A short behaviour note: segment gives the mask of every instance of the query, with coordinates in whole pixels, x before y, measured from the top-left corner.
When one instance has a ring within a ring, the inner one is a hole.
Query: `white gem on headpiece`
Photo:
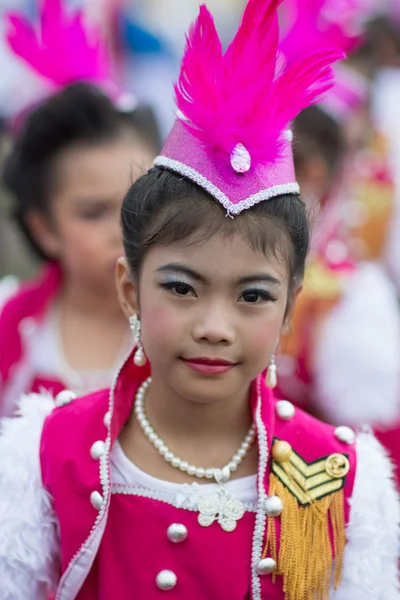
[[[235,172],[240,173],[245,173],[249,171],[251,167],[251,157],[248,151],[242,143],[238,143],[234,148],[230,156],[230,163]]]

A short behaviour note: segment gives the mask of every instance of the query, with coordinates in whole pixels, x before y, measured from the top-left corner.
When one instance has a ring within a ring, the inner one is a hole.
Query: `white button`
[[[188,536],[188,531],[185,525],[176,523],[174,523],[168,528],[167,532],[167,536],[170,541],[174,543],[178,543],[182,542],[186,540]]]
[[[275,517],[279,516],[281,513],[283,509],[283,504],[281,500],[278,496],[271,496],[266,499],[264,504],[265,510],[268,516]]]
[[[57,407],[61,407],[67,405],[73,401],[77,396],[75,393],[69,390],[64,390],[57,394],[57,395],[55,399],[55,403]]]
[[[94,460],[98,460],[104,454],[105,448],[105,443],[102,441],[96,441],[92,446],[90,452],[91,456]]]
[[[156,584],[159,589],[167,591],[172,589],[176,586],[177,582],[177,578],[176,574],[172,571],[168,570],[164,570],[157,574],[156,580]]]
[[[109,411],[107,411],[105,415],[103,420],[105,427],[109,428],[109,427],[111,423],[111,412]]]
[[[91,494],[90,498],[92,505],[95,509],[99,511],[103,506],[103,498],[99,492],[94,490]]]
[[[285,400],[282,400],[277,402],[276,406],[276,410],[279,417],[284,420],[288,420],[292,419],[295,413],[295,409],[294,405],[290,402]]]
[[[270,558],[263,558],[258,564],[257,569],[257,573],[260,575],[267,575],[272,574],[276,567],[276,562],[274,559]]]
[[[335,429],[334,434],[338,440],[342,442],[351,445],[349,444],[354,444],[356,435],[355,434],[355,433],[350,427],[346,426],[340,426]]]

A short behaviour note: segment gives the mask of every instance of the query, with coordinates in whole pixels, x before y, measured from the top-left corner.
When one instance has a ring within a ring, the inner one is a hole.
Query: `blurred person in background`
[[[400,297],[400,114],[399,110],[400,104],[400,5],[397,0],[387,0],[386,11],[371,22],[368,32],[368,38],[365,50],[371,69],[371,78],[373,82],[373,91],[372,104],[373,116],[389,142],[390,155],[391,163],[395,178],[396,191],[392,217],[386,231],[385,242],[382,255],[382,261],[396,287],[398,300]],[[388,426],[380,427],[376,432],[378,438],[388,449],[396,463],[398,481],[400,486],[400,416]]]
[[[36,100],[42,88],[41,83],[29,67],[17,58],[9,49],[6,38],[7,21],[4,17],[8,10],[21,10],[28,14],[34,13],[35,5],[35,0],[0,0],[0,118],[4,124],[0,134],[1,151],[0,156],[0,170],[3,163],[4,156],[10,142],[10,137],[7,126],[8,120],[28,105]],[[9,216],[9,199],[4,189],[0,188],[0,277],[11,274],[17,274],[24,277],[32,275],[34,261],[25,250],[18,232]],[[4,284],[1,289],[2,296],[6,291]],[[13,282],[10,276],[9,283]]]
[[[395,174],[396,190],[396,196],[395,209],[388,236],[388,241],[385,251],[385,260],[390,274],[396,285],[400,298],[400,142],[400,11],[398,3],[394,1],[389,7],[386,16],[382,16],[371,23],[367,48],[370,62],[374,65],[373,76],[373,101],[372,106],[374,117],[389,141],[392,167]]]
[[[395,288],[381,260],[393,209],[395,189],[385,144],[380,133],[376,131],[370,115],[370,83],[356,65],[353,58],[336,69],[337,83],[320,105],[307,108],[296,120],[294,126],[294,147],[297,176],[309,202],[311,214],[314,219],[312,244],[305,275],[303,290],[296,303],[291,328],[281,343],[277,364],[279,372],[279,393],[327,422],[356,426],[367,424],[391,426],[400,416],[400,321]],[[341,14],[337,0],[306,0],[299,4],[303,9],[295,28],[301,26],[306,33],[303,37],[309,45],[322,34],[341,40],[342,47],[353,53],[364,38],[349,36],[344,25],[330,19],[330,14]],[[316,29],[314,16],[317,5],[321,11],[320,28]],[[290,60],[292,50],[289,32],[284,47]],[[360,23],[365,15],[356,13],[353,17]]]
[[[13,50],[54,87],[51,92],[15,120],[13,145],[4,169],[3,182],[14,198],[17,220],[32,249],[46,264],[38,277],[24,284],[3,304],[0,314],[0,414],[8,416],[22,393],[44,389],[56,394],[67,388],[83,393],[109,385],[116,365],[130,346],[129,331],[117,300],[114,279],[115,262],[123,254],[119,217],[123,197],[130,184],[149,167],[158,149],[158,131],[152,111],[148,107],[135,106],[135,99],[124,95],[108,77],[108,68],[100,38],[95,43],[83,25],[82,13],[66,14],[60,0],[45,0],[41,17],[41,32],[33,34],[30,23],[18,15],[10,15],[9,43]],[[58,403],[63,401],[65,394],[58,397]],[[45,42],[39,45],[37,35]]]

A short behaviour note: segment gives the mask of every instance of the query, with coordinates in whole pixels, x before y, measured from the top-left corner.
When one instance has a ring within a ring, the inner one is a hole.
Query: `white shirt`
[[[154,493],[154,497],[158,494],[175,506],[185,508],[195,507],[202,497],[212,494],[219,486],[215,483],[206,483],[202,484],[196,483],[174,483],[158,479],[140,470],[125,454],[120,444],[117,440],[113,447],[110,458],[111,462],[111,479],[113,486],[123,485],[138,489],[147,490]],[[230,481],[224,486],[233,497],[243,502],[246,507],[255,507],[257,503],[257,495],[256,474]]]

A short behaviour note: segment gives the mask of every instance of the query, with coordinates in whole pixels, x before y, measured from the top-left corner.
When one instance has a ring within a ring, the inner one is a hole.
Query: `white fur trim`
[[[385,425],[390,424],[400,416],[400,320],[395,288],[379,265],[365,263],[350,280],[346,291],[338,306],[334,309],[322,327],[315,353],[315,382],[318,407],[323,415],[333,423],[357,426],[366,423]]]
[[[396,600],[400,599],[398,566],[400,533],[400,509],[399,498],[392,479],[392,465],[383,448],[371,433],[361,433],[357,439],[357,470],[351,504],[350,518],[347,531],[348,542],[345,551],[343,569],[343,580],[336,593],[331,594],[332,600]]]
[[[42,483],[39,452],[41,434],[45,418],[54,409],[54,400],[49,396],[32,394],[22,398],[16,418],[2,420],[0,434],[0,600],[46,600],[51,592],[55,590],[59,569],[59,546],[57,522],[49,495],[44,491]]]

